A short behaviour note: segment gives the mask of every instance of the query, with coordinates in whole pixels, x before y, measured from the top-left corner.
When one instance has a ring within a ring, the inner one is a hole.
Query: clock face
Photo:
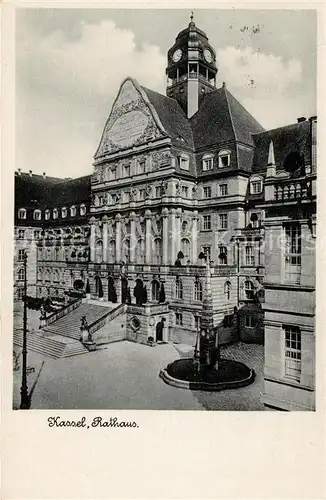
[[[174,62],[178,62],[181,59],[182,53],[181,49],[176,49],[172,56],[172,58]]]
[[[209,49],[205,49],[204,52],[204,57],[207,62],[211,63],[213,59],[213,57],[211,51]]]

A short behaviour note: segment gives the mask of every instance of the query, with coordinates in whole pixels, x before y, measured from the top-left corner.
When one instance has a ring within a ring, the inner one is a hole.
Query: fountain
[[[221,358],[218,340],[218,335],[213,323],[213,308],[211,286],[211,270],[209,261],[206,258],[206,269],[205,282],[201,328],[197,330],[195,347],[193,356],[188,358],[182,358],[168,364],[166,368],[160,371],[160,377],[166,383],[175,387],[193,390],[216,391],[242,387],[251,384],[254,380],[255,376],[255,372],[244,364],[235,360]]]

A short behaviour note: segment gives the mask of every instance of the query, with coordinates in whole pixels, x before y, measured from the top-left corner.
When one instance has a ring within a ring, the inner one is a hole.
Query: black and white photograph
[[[15,14],[15,161],[11,175],[14,187],[13,254],[13,378],[12,410],[163,410],[285,412],[316,411],[315,294],[317,125],[317,11],[306,9],[203,9],[189,5],[189,9],[47,8],[17,8]]]

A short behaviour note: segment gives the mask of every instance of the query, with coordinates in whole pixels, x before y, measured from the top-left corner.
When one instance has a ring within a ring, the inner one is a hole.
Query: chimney
[[[46,174],[47,173],[43,172],[43,178],[46,179]]]
[[[297,123],[305,122],[306,121],[306,117],[301,117],[297,118]]]
[[[32,174],[32,170],[29,170],[29,176],[32,177],[33,173]]]

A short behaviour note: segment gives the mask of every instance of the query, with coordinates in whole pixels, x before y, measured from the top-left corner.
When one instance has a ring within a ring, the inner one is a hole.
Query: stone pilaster
[[[177,234],[176,229],[176,210],[172,208],[170,212],[170,224],[171,232],[170,236],[171,238],[171,242],[170,249],[171,247],[170,259],[172,265],[176,260],[177,258],[176,247],[176,238]]]
[[[176,217],[175,221],[176,235],[175,240],[176,238],[176,257],[181,248],[181,219],[182,211],[179,207],[176,211]]]
[[[93,217],[92,216],[89,222],[90,224],[90,261],[93,262],[95,261],[95,233],[96,229],[95,227],[96,219]]]
[[[133,211],[130,215],[130,262],[134,263],[136,259],[136,243],[137,245],[136,238],[136,215]]]
[[[146,210],[145,214],[146,224],[146,228],[145,232],[146,236],[145,245],[146,256],[145,258],[146,264],[150,264],[151,262],[151,246],[152,242],[151,233],[151,212],[150,210]]]
[[[119,214],[117,214],[115,219],[116,225],[116,262],[118,262],[118,264],[121,260],[121,215]]]
[[[165,208],[162,210],[163,224],[163,264],[166,265],[168,264],[168,245],[169,241],[168,220],[168,210],[169,209]]]
[[[193,214],[192,219],[192,264],[196,264],[198,257],[198,213],[196,210]]]
[[[102,220],[102,226],[103,246],[103,256],[102,258],[103,262],[107,262],[108,260],[108,220],[107,216],[104,216]]]

